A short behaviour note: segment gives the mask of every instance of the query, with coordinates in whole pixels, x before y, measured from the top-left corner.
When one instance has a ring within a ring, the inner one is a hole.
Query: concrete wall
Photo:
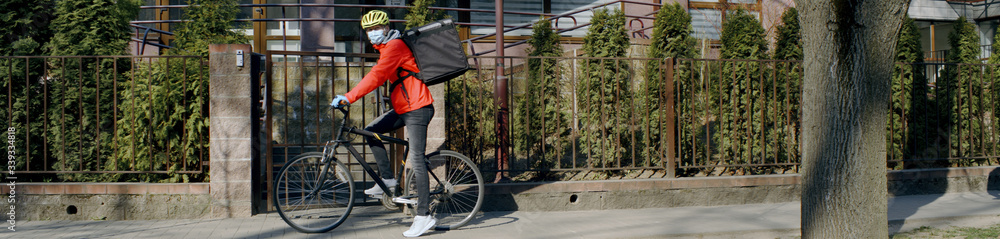
[[[700,178],[657,179],[487,184],[484,211],[558,211],[627,209],[732,205],[792,202],[800,200],[800,176],[796,174],[783,175],[745,176]],[[179,184],[106,183],[23,183],[17,187],[20,202],[16,204],[19,219],[30,220],[126,220],[218,218],[219,203],[215,198],[218,194],[213,191],[210,195],[208,183]],[[1000,166],[892,171],[887,174],[889,180],[887,196],[994,191],[1000,190]],[[76,213],[71,214],[67,211],[70,206],[76,207]]]
[[[484,211],[552,211],[626,209],[731,205],[791,202],[800,201],[800,175],[796,174],[783,175],[745,176],[700,178],[654,179],[603,181],[550,182],[499,184],[488,184],[486,201]],[[1000,167],[994,166],[980,167],[891,171],[887,173],[888,183],[887,196],[954,193],[959,192],[983,192],[989,190],[1000,190]]]
[[[484,206],[484,211],[555,211],[625,209],[753,204],[797,201],[799,197],[799,175],[770,175],[768,176],[748,176],[728,177],[660,179],[614,180],[593,181],[493,184],[487,185],[487,200]]]
[[[18,219],[29,220],[143,220],[166,219],[194,219],[210,217],[211,198],[208,183],[44,183],[20,183],[14,188],[17,195],[16,211]],[[4,195],[9,191],[9,187],[4,187]]]

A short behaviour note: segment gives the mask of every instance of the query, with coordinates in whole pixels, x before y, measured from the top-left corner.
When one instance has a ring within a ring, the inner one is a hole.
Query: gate
[[[264,70],[259,74],[263,99],[261,102],[263,111],[261,153],[264,157],[261,163],[260,180],[257,186],[263,189],[258,196],[264,204],[258,204],[258,211],[270,211],[274,210],[270,195],[273,182],[284,163],[303,153],[321,151],[326,142],[334,139],[337,127],[343,122],[342,116],[335,112],[329,105],[334,96],[344,94],[360,81],[378,59],[378,54],[331,53],[287,51],[270,51],[264,55]],[[351,119],[347,122],[356,127],[363,127],[383,112],[389,110],[387,102],[382,96],[388,94],[383,87],[354,103],[351,109]],[[360,166],[344,152],[338,152],[337,157],[349,167],[356,182],[356,188],[365,188],[373,184]],[[374,160],[362,137],[353,137],[353,142],[357,150],[362,153],[367,163],[374,164]],[[391,153],[390,160],[397,162],[403,157],[401,148],[387,144]],[[377,203],[379,201],[365,197],[357,197],[360,204]]]

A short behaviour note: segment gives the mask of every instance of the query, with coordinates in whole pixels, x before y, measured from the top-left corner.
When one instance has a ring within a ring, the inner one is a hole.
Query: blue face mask
[[[383,43],[385,37],[384,30],[380,29],[378,30],[368,31],[367,33],[368,37],[373,45],[377,45]]]

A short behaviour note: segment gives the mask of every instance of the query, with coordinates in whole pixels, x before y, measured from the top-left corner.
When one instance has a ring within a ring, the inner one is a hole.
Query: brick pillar
[[[210,48],[210,159],[210,191],[212,199],[211,214],[213,218],[251,217],[252,213],[252,164],[254,155],[252,138],[253,105],[251,93],[254,87],[251,81],[251,46],[247,44],[212,44]],[[237,67],[237,50],[243,50],[243,67]]]
[[[431,121],[428,126],[427,138],[426,153],[430,153],[444,148],[444,144],[446,139],[446,110],[445,106],[446,100],[446,84],[442,83],[434,86],[430,86],[429,89],[434,97],[434,102],[433,104],[435,113]]]

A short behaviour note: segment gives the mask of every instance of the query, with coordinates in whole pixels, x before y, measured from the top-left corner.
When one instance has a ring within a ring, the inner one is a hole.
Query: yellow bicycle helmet
[[[372,10],[367,13],[362,17],[361,22],[362,28],[365,29],[375,26],[380,25],[385,25],[389,23],[388,14],[385,12],[378,10]]]

